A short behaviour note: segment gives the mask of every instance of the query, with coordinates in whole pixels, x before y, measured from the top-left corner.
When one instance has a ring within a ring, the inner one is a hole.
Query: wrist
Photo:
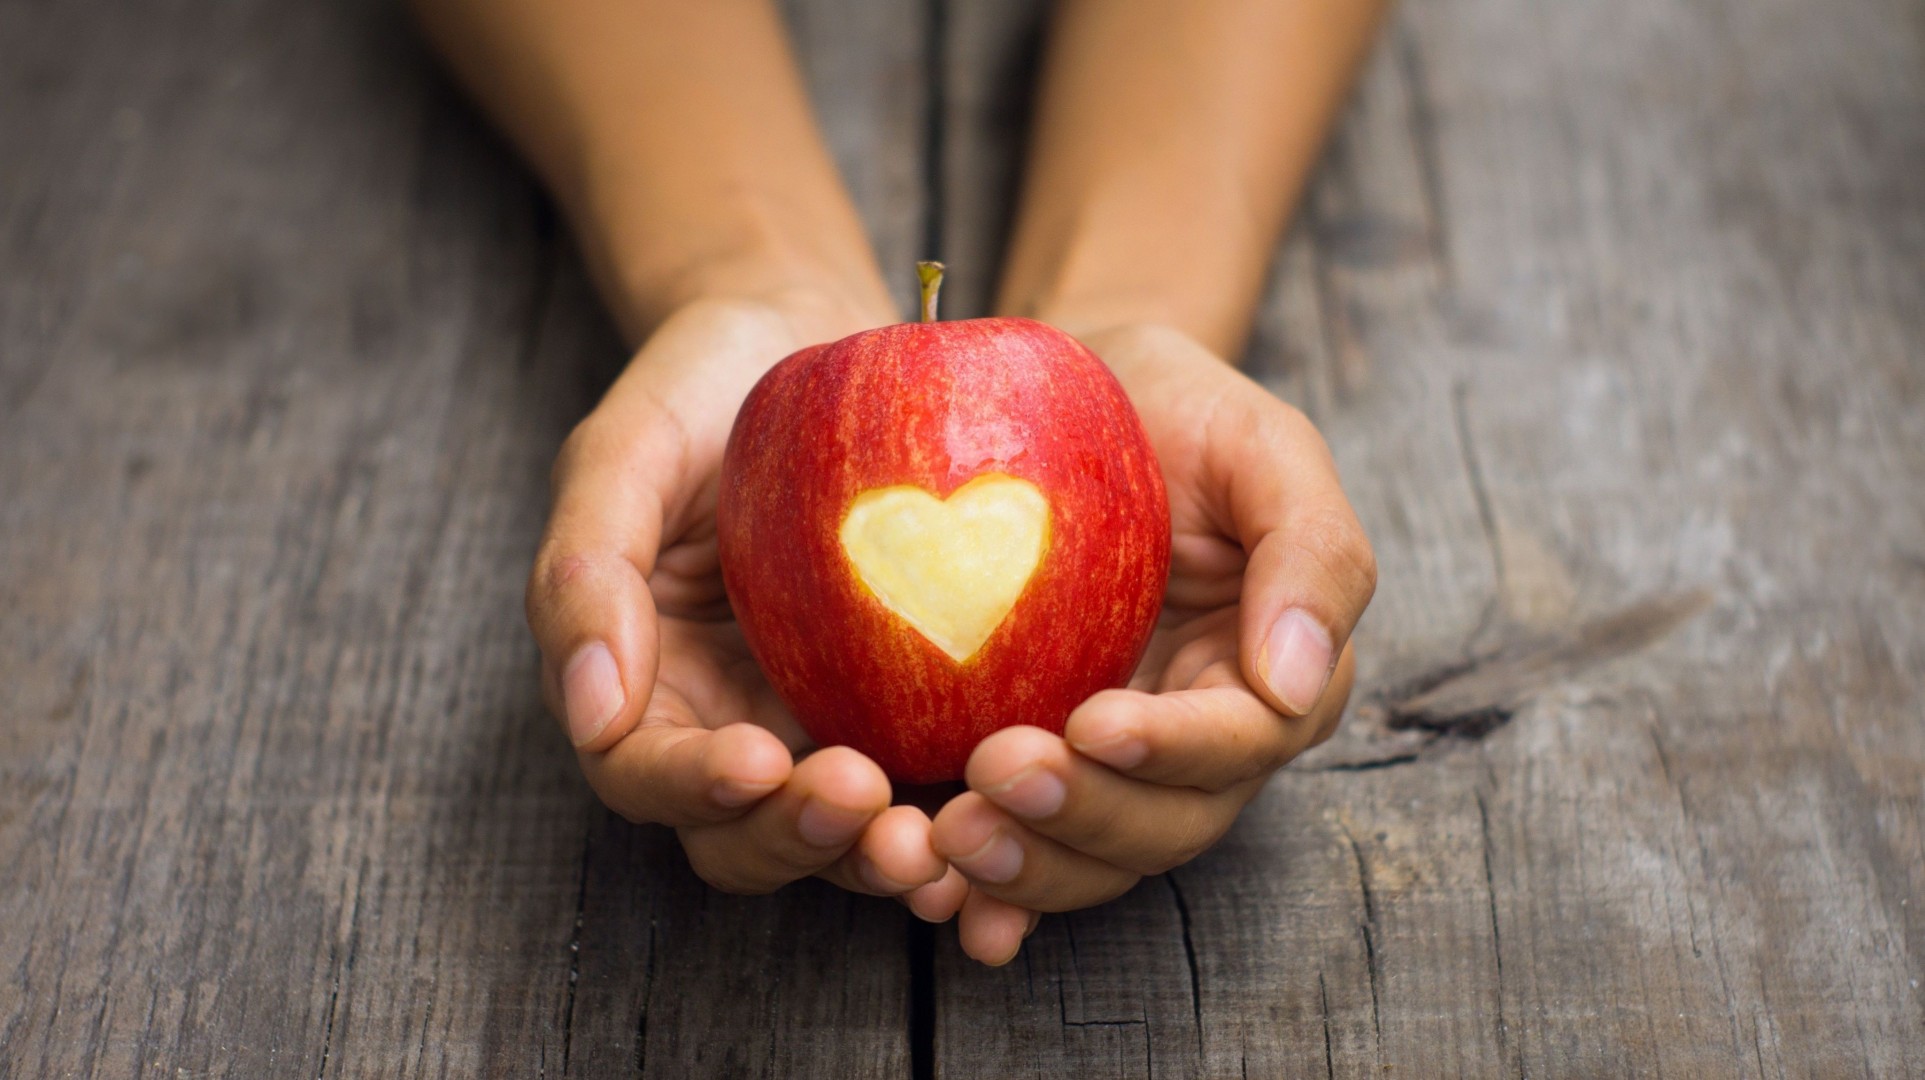
[[[1070,334],[1113,368],[1125,358],[1146,352],[1205,357],[1219,363],[1223,362],[1220,353],[1175,320],[1147,316],[1140,310],[1130,312],[1089,309],[1064,310],[1061,314],[1045,309],[1039,314],[1030,316]]]
[[[1020,219],[997,302],[999,312],[1046,321],[1079,336],[1108,328],[1140,324],[1173,326],[1224,355],[1237,354],[1257,303],[1263,267],[1241,265],[1242,252],[1210,238],[1248,233],[1250,223],[1198,210],[1177,217],[1169,213],[1141,211],[1149,197],[1127,200],[1094,195],[1071,211],[1035,212]]]
[[[627,340],[638,346],[673,315],[693,305],[718,302],[757,304],[781,314],[810,342],[830,339],[900,319],[851,208],[821,205],[822,199],[792,199],[755,187],[718,199],[685,199],[691,210],[668,218],[637,202],[632,184],[616,184],[621,170],[603,169],[608,174],[569,201],[574,226],[597,285]]]
[[[835,267],[783,252],[745,248],[684,260],[678,265],[662,265],[655,259],[614,259],[598,273],[602,291],[623,334],[633,345],[643,343],[673,316],[689,308],[728,305],[756,308],[781,318],[800,340],[798,346],[826,341],[901,319],[874,269]]]
[[[713,291],[685,298],[655,322],[604,402],[623,401],[624,427],[659,426],[679,429],[698,458],[717,457],[738,408],[754,384],[773,366],[796,352],[891,320],[865,304],[815,283]],[[654,419],[631,423],[645,413]]]
[[[996,307],[1000,314],[1023,316],[1053,325],[1084,341],[1096,337],[1131,337],[1149,334],[1179,334],[1226,358],[1240,353],[1248,320],[1214,308],[1190,302],[1153,281],[1125,276],[1118,280],[1097,285],[1075,283],[1056,288],[1005,292]]]
[[[733,285],[703,291],[702,300],[752,304],[780,320],[800,348],[828,342],[865,330],[903,320],[880,281],[868,282],[836,278],[823,274],[796,274],[778,277],[773,275],[748,290]]]

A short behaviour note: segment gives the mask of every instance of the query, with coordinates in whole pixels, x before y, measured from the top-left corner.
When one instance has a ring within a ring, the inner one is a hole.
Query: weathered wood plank
[[[905,917],[892,902],[851,896],[817,882],[800,883],[773,897],[739,898],[715,893],[686,869],[672,833],[635,829],[602,814],[586,853],[574,993],[565,1033],[568,1041],[567,1074],[593,1077],[631,1073],[642,1077],[735,1076],[901,1076],[909,1073],[907,932]]]
[[[1387,705],[1275,783],[1218,851],[1104,909],[1046,920],[1021,960],[996,973],[971,966],[939,929],[932,977],[911,978],[925,944],[896,908],[806,885],[763,900],[716,897],[689,876],[670,835],[620,824],[594,805],[536,702],[517,600],[553,447],[622,360],[541,200],[385,7],[100,10],[91,5],[0,5],[0,686],[0,1074],[883,1075],[1362,1075],[1925,1074],[1925,729],[1917,721],[1925,659],[1925,368],[1925,40],[1903,0],[1528,5],[1519,0],[1420,0],[1407,6],[1373,65],[1280,262],[1249,367],[1319,419],[1381,553],[1384,586],[1363,630],[1365,701]],[[830,139],[888,263],[907,262],[937,237],[952,265],[951,314],[986,307],[1007,217],[1039,16],[1031,5],[861,5],[789,4]],[[1712,609],[1640,653],[1551,673],[1486,663],[1652,596],[1709,588]],[[1437,726],[1500,697],[1509,723],[1388,747],[1395,716]]]
[[[1061,1016],[1035,1004],[1140,986],[1125,1014],[1158,1040],[1128,1075],[1302,1075],[1330,1068],[1345,1075],[1381,1075],[1380,1063],[1419,1060],[1412,1051],[1435,1043],[1458,1055],[1462,1072],[1494,1071],[1499,1050],[1477,1015],[1497,1002],[1482,854],[1475,822],[1420,844],[1424,832],[1402,824],[1393,840],[1426,860],[1432,887],[1415,901],[1427,919],[1377,906],[1376,893],[1410,885],[1414,875],[1381,856],[1392,835],[1382,815],[1333,810],[1334,797],[1357,787],[1360,779],[1332,774],[1280,781],[1217,851],[1164,881],[1146,882],[1125,903],[1044,922],[1024,962],[995,973],[975,969],[953,952],[944,955],[938,1050],[955,1074],[1055,1075],[1080,1060]],[[1373,317],[1362,305],[1394,302],[1430,313],[1439,277],[1427,196],[1409,122],[1411,92],[1399,56],[1387,52],[1376,61],[1311,200],[1313,211],[1286,245],[1252,354],[1253,368],[1314,413],[1343,408],[1369,392],[1400,421],[1385,428],[1389,437],[1357,441],[1345,466],[1391,480],[1389,489],[1364,484],[1360,507],[1374,499],[1477,535],[1477,504],[1462,472],[1451,418],[1416,419],[1413,406],[1449,389],[1426,370],[1401,368],[1375,375],[1350,324]],[[1389,606],[1422,613],[1400,629],[1399,648],[1426,657],[1445,641],[1454,649],[1480,615],[1484,598],[1463,588],[1490,581],[1484,548],[1426,550],[1411,524],[1409,542],[1383,551],[1387,579],[1402,560],[1429,560],[1423,591]],[[1444,922],[1438,912],[1455,915],[1453,949],[1410,948]],[[1075,936],[1074,953],[1053,946],[1058,934]],[[988,1036],[998,1051],[985,1062],[978,1049]],[[974,147],[969,159],[996,160]],[[1456,1018],[1440,1029],[1428,1018]]]
[[[1520,673],[1475,663],[1513,643],[1559,637],[1640,597],[1708,586],[1713,610],[1640,654],[1545,679],[1511,722],[1481,740],[1424,735],[1385,768],[1324,751],[1278,781],[1218,850],[1177,873],[1200,1013],[1185,954],[1165,947],[1176,906],[1156,881],[1116,906],[1045,922],[1023,963],[984,973],[945,952],[938,1047],[945,1067],[1046,1076],[1144,1049],[1118,1071],[1164,1075],[1382,1075],[1918,1074],[1925,1022],[1920,993],[1925,737],[1917,722],[1925,525],[1918,350],[1925,333],[1925,92],[1915,14],[1878,0],[1819,10],[1784,4],[1526,6],[1502,0],[1409,4],[1382,47],[1280,261],[1250,365],[1324,425],[1383,562],[1379,599],[1364,627],[1366,701],[1469,671],[1414,711],[1460,706]],[[1121,1000],[1098,1045],[1070,1026],[1066,1002]]]
[[[6,750],[4,1001],[0,1072],[19,1075],[318,1074],[371,1054],[385,1071],[536,1069],[565,993],[568,883],[581,829],[579,784],[537,724],[513,582],[542,499],[539,451],[564,423],[556,397],[579,397],[562,369],[528,370],[519,354],[540,280],[532,189],[436,78],[392,9],[337,6],[271,21],[250,10],[106,12],[77,5],[40,9],[33,33],[8,45],[58,64],[60,78],[34,80],[35,58],[0,64],[37,98],[7,112],[12,225],[6,278],[34,277],[43,301],[7,327],[6,353],[30,378],[14,384],[0,458],[4,491]],[[482,954],[515,990],[466,969]]]
[[[990,315],[1018,187],[1033,94],[1033,74],[1040,53],[1050,5],[1016,0],[977,0],[968,4],[936,0],[935,47],[941,51],[933,72],[942,89],[932,139],[930,168],[938,181],[934,242],[948,266],[944,287],[944,317],[965,318]]]
[[[1916,686],[1887,657],[1919,648],[1917,581],[1893,575],[1892,549],[1921,535],[1918,468],[1916,351],[1925,286],[1918,263],[1925,196],[1911,180],[1921,159],[1919,44],[1903,5],[1862,2],[1819,13],[1781,2],[1691,9],[1646,3],[1518,16],[1507,4],[1413,9],[1432,73],[1459,301],[1475,313],[1481,357],[1463,369],[1465,436],[1476,443],[1508,613],[1523,620],[1549,613],[1520,595],[1513,567],[1559,567],[1580,607],[1677,584],[1710,584],[1719,606],[1667,645],[1591,679],[1514,730],[1516,753],[1493,759],[1489,800],[1508,1016],[1532,1018],[1514,1045],[1529,1072],[1572,1065],[1635,1070],[1910,1074],[1920,1070],[1916,874],[1925,742],[1916,722]],[[1791,677],[1822,654],[1838,680],[1824,692],[1799,694]],[[1858,118],[1910,111],[1911,122],[1862,124]],[[1519,57],[1501,73],[1471,57]],[[1509,85],[1526,76],[1543,91],[1527,98]],[[1880,745],[1876,764],[1851,750]]]
[[[929,54],[937,27],[933,1],[877,5],[859,0],[783,0],[795,45],[806,73],[818,120],[863,218],[879,261],[906,319],[917,307],[914,262],[935,256],[926,249],[930,234],[929,199],[932,190],[927,143],[937,68]]]
[[[354,4],[271,19],[245,5],[193,16],[174,8],[115,15],[74,5],[5,9],[4,269],[1,335],[0,676],[9,686],[0,734],[0,1075],[465,1075],[602,1074],[646,1058],[663,1075],[888,1075],[906,1066],[905,920],[895,906],[804,888],[767,901],[720,901],[695,886],[669,836],[616,823],[594,805],[536,698],[519,596],[554,448],[622,359],[538,193],[434,68],[392,7]],[[881,125],[900,152],[880,153],[849,127],[922,112],[899,92],[914,37],[901,49],[828,53],[811,71],[843,107],[828,126],[875,230],[899,251],[921,222],[917,142]],[[644,970],[673,976],[650,998]]]
[[[765,898],[741,899],[714,894],[688,871],[672,835],[605,822],[590,838],[581,889],[575,993],[568,1030],[568,1073],[594,1077],[632,1071],[644,1077],[882,1077],[910,1071],[910,918],[898,905],[806,882]],[[795,43],[828,140],[883,258],[905,307],[910,299],[911,269],[925,225],[921,135],[926,113],[925,15],[919,5],[890,5],[886,10],[848,0],[791,1],[786,7]]]

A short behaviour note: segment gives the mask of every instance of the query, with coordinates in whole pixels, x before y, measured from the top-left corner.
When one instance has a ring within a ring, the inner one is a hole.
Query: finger
[[[642,576],[625,558],[601,552],[543,550],[527,589],[527,618],[541,652],[541,683],[545,700],[578,750],[605,750],[634,728],[655,682],[659,650],[655,607]]]
[[[1376,564],[1372,550],[1340,484],[1333,461],[1320,435],[1300,412],[1274,399],[1263,398],[1211,436],[1207,452],[1214,463],[1210,471],[1229,478],[1226,495],[1230,529],[1249,554],[1241,595],[1239,644],[1244,673],[1250,684],[1274,709],[1299,717],[1310,713],[1326,689],[1338,657],[1376,588]]]
[[[1063,737],[1079,753],[1134,779],[1165,785],[1181,785],[1217,793],[1267,775],[1329,735],[1347,700],[1354,667],[1348,647],[1328,688],[1308,717],[1283,716],[1249,689],[1233,660],[1211,665],[1196,681],[1195,688],[1157,694],[1117,689],[1096,694],[1071,713]]]
[[[772,733],[754,724],[736,723],[711,731],[698,727],[674,692],[664,689],[657,694],[647,718],[605,753],[583,752],[578,756],[587,781],[608,806],[630,821],[657,823],[679,828],[726,822],[744,816],[756,802],[781,787],[790,778],[794,764],[788,748]]]
[[[652,692],[659,652],[656,612],[646,581],[656,555],[664,523],[656,475],[675,453],[661,424],[614,423],[633,411],[614,395],[571,434],[558,456],[553,473],[554,502],[525,594],[526,616],[542,655],[544,693],[577,748],[604,751],[635,727]]]
[[[873,895],[900,896],[940,880],[950,868],[934,851],[930,840],[931,823],[926,814],[913,806],[893,806],[881,813],[864,831],[854,847],[818,875],[849,890]]]
[[[936,881],[913,890],[900,898],[918,918],[931,923],[941,923],[957,915],[970,889],[967,878],[952,866],[945,865],[944,875]]]
[[[1195,857],[1221,837],[1258,784],[1251,783],[1220,793],[1135,780],[1077,754],[1059,737],[1034,727],[1014,727],[995,733],[976,747],[965,769],[969,786],[1038,834],[1091,857],[1138,874],[1157,873]],[[939,841],[938,850],[956,861],[954,852]],[[972,872],[966,861],[958,864],[967,873]]]
[[[767,893],[797,879],[819,873],[842,858],[873,820],[889,806],[889,782],[876,764],[854,750],[840,747],[818,751],[796,765],[788,783],[737,821],[680,830],[683,847],[696,874],[723,891],[747,894]]]
[[[934,822],[935,848],[969,879],[973,893],[986,892],[1006,902],[1037,911],[1072,911],[1104,902],[1130,889],[1141,875],[1035,833],[974,791],[957,797],[938,814]]]
[[[998,899],[980,890],[971,890],[962,904],[959,922],[959,939],[964,952],[971,957],[991,967],[999,967],[1013,960],[1032,927],[1032,912]]]
[[[1354,643],[1346,643],[1328,689],[1318,711],[1322,718],[1317,731],[1310,743],[1311,748],[1320,745],[1332,737],[1345,716],[1348,699],[1355,685],[1355,672],[1356,664]]]

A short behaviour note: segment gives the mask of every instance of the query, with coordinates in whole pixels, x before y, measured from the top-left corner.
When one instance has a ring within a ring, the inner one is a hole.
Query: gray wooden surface
[[[618,822],[594,804],[538,703],[518,601],[554,446],[623,360],[551,212],[523,172],[444,81],[390,4],[0,2],[0,1076],[1501,1076],[1899,1076],[1925,1073],[1925,12],[1912,0],[1409,0],[1382,45],[1277,267],[1250,366],[1324,425],[1382,560],[1382,588],[1363,629],[1364,690],[1342,736],[1279,778],[1216,852],[1101,909],[1046,920],[1016,963],[988,971],[890,905],[807,884],[751,901],[705,891],[665,835]],[[1034,4],[794,0],[789,7],[831,138],[885,258],[897,265],[937,247],[953,266],[952,315],[985,306],[1015,170],[1039,20]]]

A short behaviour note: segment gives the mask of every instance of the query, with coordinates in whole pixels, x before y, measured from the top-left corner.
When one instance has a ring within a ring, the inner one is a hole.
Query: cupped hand
[[[993,965],[1011,960],[1041,913],[1074,910],[1112,899],[1146,876],[1178,867],[1216,843],[1279,767],[1333,733],[1350,692],[1353,668],[1349,637],[1376,587],[1375,557],[1341,488],[1328,448],[1307,418],[1176,330],[1146,325],[1089,335],[1083,340],[1110,365],[1136,404],[1164,472],[1173,516],[1172,568],[1164,612],[1130,688],[1096,694],[1072,713],[1062,737],[1031,727],[1008,728],[981,742],[967,765],[968,790],[945,805],[934,819],[935,849],[967,878],[968,887],[932,886],[921,914],[946,915],[936,901],[959,905],[961,942],[967,954]]]
[[[869,313],[824,317],[822,305],[787,307],[763,302],[703,301],[686,306],[661,324],[597,407],[568,438],[554,466],[552,512],[527,586],[527,617],[541,650],[543,695],[576,746],[581,769],[602,800],[624,818],[675,827],[694,870],[710,884],[730,892],[759,893],[814,874],[857,892],[902,896],[917,909],[949,907],[961,884],[931,848],[929,818],[917,807],[891,805],[891,785],[875,762],[846,747],[810,752],[810,742],[761,675],[729,613],[716,551],[714,513],[721,457],[736,410],[757,378],[790,351],[861,327]]]

